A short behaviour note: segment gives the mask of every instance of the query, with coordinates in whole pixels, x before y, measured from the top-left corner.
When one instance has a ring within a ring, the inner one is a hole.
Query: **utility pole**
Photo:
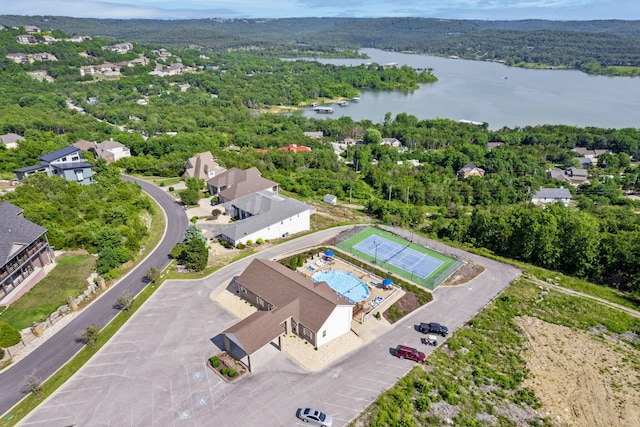
[[[392,185],[390,185],[389,188],[389,202],[391,201],[391,197]]]

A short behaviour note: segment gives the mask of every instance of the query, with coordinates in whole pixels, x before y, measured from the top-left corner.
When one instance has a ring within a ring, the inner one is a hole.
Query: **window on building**
[[[75,172],[76,176],[76,180],[79,181],[80,181],[84,180],[83,171],[81,170],[76,170]]]
[[[326,330],[323,330],[322,334],[323,338],[326,337]]]

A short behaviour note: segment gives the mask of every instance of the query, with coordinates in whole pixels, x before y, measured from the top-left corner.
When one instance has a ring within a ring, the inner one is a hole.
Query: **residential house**
[[[402,144],[398,139],[394,138],[382,138],[381,143],[381,145],[387,145],[391,147],[398,148],[399,148],[403,145]]]
[[[254,167],[249,169],[243,170],[236,168],[232,168],[217,175],[207,181],[209,192],[212,196],[218,196],[219,202],[224,203],[256,192],[265,190],[270,191],[277,191],[278,183],[262,178],[261,174],[257,168]]]
[[[92,40],[93,39],[89,36],[88,36],[75,35],[70,38],[66,40],[68,41],[78,43],[90,40]]]
[[[21,181],[25,178],[35,173],[40,172],[46,173],[49,176],[59,176],[69,181],[85,185],[94,183],[92,165],[86,162],[81,156],[81,150],[72,145],[51,153],[46,154],[38,158],[41,162],[40,164],[15,170],[18,180]]]
[[[40,33],[41,31],[40,27],[29,25],[26,26],[24,26],[25,31],[30,34]]]
[[[303,132],[303,135],[307,137],[315,139],[319,139],[323,137],[323,131],[306,131],[308,132]]]
[[[121,143],[110,139],[97,144],[96,145],[95,153],[98,158],[104,158],[107,163],[111,163],[127,157],[131,157],[130,149]]]
[[[499,147],[503,145],[505,143],[501,142],[488,142],[488,149],[491,150]]]
[[[471,162],[470,162],[459,170],[457,172],[457,178],[461,181],[473,176],[484,177],[485,172],[482,168],[477,167]]]
[[[8,149],[13,149],[17,148],[19,142],[25,140],[25,138],[20,135],[13,133],[7,133],[9,134],[0,135],[0,143],[1,143]]]
[[[258,308],[258,311],[223,331],[224,347],[228,354],[239,360],[246,358],[251,371],[251,355],[277,338],[279,347],[283,347],[280,338],[284,334],[294,334],[307,341],[314,347],[319,347],[350,331],[354,305],[341,297],[324,282],[315,282],[277,262],[255,258],[249,265],[233,282],[233,286],[239,296]]]
[[[122,43],[114,45],[108,47],[107,49],[114,52],[122,54],[126,53],[133,49],[133,45],[130,43]]]
[[[278,151],[292,151],[297,153],[300,152],[310,152],[313,150],[309,147],[305,146],[299,146],[295,144],[290,144],[287,146],[278,148]]]
[[[28,55],[23,53],[10,53],[6,55],[6,59],[7,58],[18,64],[23,63],[29,63],[30,59]]]
[[[571,192],[566,188],[543,188],[541,187],[532,198],[531,202],[535,204],[540,204],[561,203],[566,206],[571,201],[572,197]]]
[[[97,74],[97,70],[92,66],[81,66],[79,69],[79,71],[81,76],[92,75]]]
[[[54,54],[46,53],[37,53],[32,55],[33,60],[36,61],[57,61],[57,59]]]
[[[114,64],[108,63],[103,63],[105,64],[101,64],[94,67],[96,72],[96,73],[100,73],[106,75],[106,76],[113,75],[118,75],[120,72],[120,67]]]
[[[37,40],[34,36],[30,35],[20,35],[16,37],[16,39],[17,43],[27,45],[38,44]]]
[[[611,151],[607,149],[588,149],[584,147],[576,147],[571,150],[576,153],[584,159],[589,159],[590,164],[593,165],[597,164],[598,157],[603,154],[611,153]],[[590,165],[586,165],[586,161],[580,161],[581,166],[585,166],[587,167]]]
[[[46,34],[42,36],[42,38],[46,44],[49,44],[57,42],[58,41],[55,37]]]
[[[228,226],[217,232],[216,237],[229,242],[236,247],[239,243],[246,244],[250,239],[253,243],[260,238],[266,240],[285,237],[301,232],[310,230],[310,215],[316,212],[314,208],[299,201],[282,196],[270,190],[265,190],[246,195],[225,203],[221,205],[228,214],[236,220]]]
[[[0,202],[0,300],[2,305],[8,305],[19,297],[44,276],[43,267],[54,262],[54,255],[46,235],[46,229],[24,218],[23,209],[8,202]]]
[[[186,168],[183,179],[192,178],[208,180],[225,171],[226,169],[217,164],[217,163],[210,152],[202,152],[204,153],[199,153],[188,159],[186,163]]]
[[[572,185],[577,186],[588,181],[588,173],[586,169],[571,167],[565,171],[554,169],[547,172],[548,177],[562,181],[566,181]]]
[[[172,53],[163,48],[162,48],[158,50],[153,50],[152,52],[155,56],[160,57],[157,59],[164,61],[166,61],[166,59],[172,56]]]
[[[123,158],[131,156],[130,149],[124,145],[112,139],[109,140],[106,140],[100,143],[93,141],[79,140],[74,143],[73,146],[83,151],[93,153],[96,158],[103,158],[108,164],[119,160]]]
[[[181,63],[175,63],[170,65],[170,66],[163,70],[164,75],[172,76],[181,74],[185,72],[185,68],[183,64]]]

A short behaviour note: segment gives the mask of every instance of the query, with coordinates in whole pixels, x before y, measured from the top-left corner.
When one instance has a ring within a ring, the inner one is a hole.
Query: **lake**
[[[490,129],[545,124],[564,124],[582,127],[592,126],[606,128],[640,127],[640,78],[622,77],[592,76],[575,70],[540,70],[516,68],[497,63],[388,52],[375,49],[362,49],[370,58],[365,60],[343,59],[319,59],[318,62],[342,65],[355,65],[372,62],[381,64],[396,63],[424,69],[432,68],[439,81],[434,84],[424,84],[417,90],[407,93],[367,90],[361,91],[360,102],[352,102],[346,107],[333,106],[334,114],[324,115],[313,112],[310,107],[298,113],[308,117],[335,118],[349,116],[356,120],[367,119],[380,124],[388,111],[393,117],[402,112],[416,116],[420,119],[442,118],[487,122]]]

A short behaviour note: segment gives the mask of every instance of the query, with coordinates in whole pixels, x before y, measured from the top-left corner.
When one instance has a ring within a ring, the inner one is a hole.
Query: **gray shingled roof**
[[[255,233],[281,221],[308,210],[313,209],[312,207],[294,199],[287,198],[267,191],[263,191],[245,196],[223,205],[227,212],[231,211],[230,207],[235,206],[244,211],[251,213],[251,217],[233,223],[219,232],[219,235],[225,235],[234,241],[238,240],[244,236]]]
[[[7,133],[9,134],[0,135],[0,142],[1,142],[6,145],[13,143],[16,143],[20,141],[24,141],[26,139],[25,138],[17,134],[13,133]]]
[[[540,199],[571,199],[572,197],[571,192],[566,188],[540,188],[537,192],[533,198]]]
[[[2,202],[0,205],[0,265],[4,265],[16,252],[35,241],[46,232],[46,229],[25,219],[21,215],[23,209],[8,202]]]

